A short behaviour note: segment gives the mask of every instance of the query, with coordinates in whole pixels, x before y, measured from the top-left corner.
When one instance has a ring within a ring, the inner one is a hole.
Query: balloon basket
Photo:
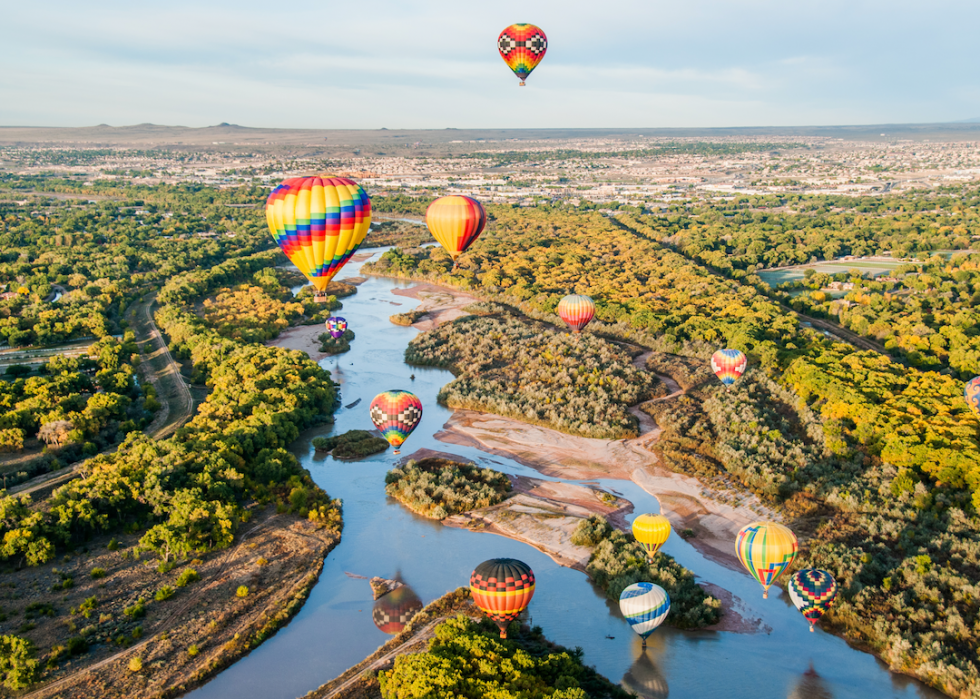
[[[768,599],[768,590],[764,590],[763,597],[763,599]]]
[[[394,455],[398,455],[401,453],[399,449],[395,449],[394,451],[393,449],[393,453]]]
[[[812,633],[814,633],[814,627],[811,623],[809,630]]]
[[[324,292],[316,292],[314,295],[314,301],[317,303],[328,303],[328,295]]]
[[[519,84],[519,86],[523,86],[522,87],[526,85],[525,81],[521,80]]]
[[[646,649],[647,645],[647,639],[645,638],[643,638],[641,639],[642,643],[641,645],[643,649]]]

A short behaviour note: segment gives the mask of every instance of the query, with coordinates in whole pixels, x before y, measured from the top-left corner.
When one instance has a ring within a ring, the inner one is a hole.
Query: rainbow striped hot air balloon
[[[620,597],[620,608],[623,615],[636,633],[641,637],[644,649],[647,637],[663,623],[670,609],[670,600],[666,591],[661,587],[655,584],[647,582],[639,582],[631,585],[624,589]]]
[[[972,411],[980,417],[980,376],[974,378],[965,384],[964,393],[965,400]]]
[[[319,176],[288,179],[274,189],[267,201],[266,211],[268,224],[274,239],[290,260],[311,282],[316,290],[315,297],[318,302],[327,302],[326,288],[338,271],[344,266],[361,244],[370,226],[371,216],[370,200],[362,188],[350,179],[318,175]]]
[[[745,372],[747,365],[747,359],[744,353],[738,350],[732,349],[723,349],[715,352],[711,358],[711,368],[719,379],[728,387]]]
[[[346,320],[341,317],[329,317],[325,323],[327,331],[335,339],[342,337],[347,329],[348,325]]]
[[[518,23],[505,28],[499,35],[497,44],[499,52],[506,64],[519,77],[521,86],[525,86],[525,80],[545,56],[547,49],[547,38],[544,32],[538,27],[532,24]]]
[[[795,558],[798,548],[797,538],[791,530],[780,524],[772,522],[756,522],[743,527],[737,535],[736,552],[741,563],[756,580],[763,586],[764,592],[763,597],[768,598],[768,589],[775,581],[791,564]]]
[[[400,454],[399,447],[403,444],[421,420],[423,412],[421,401],[412,393],[401,390],[391,390],[380,394],[373,399],[370,406],[370,416],[375,426],[381,431],[382,435],[395,449],[394,454]]]
[[[426,210],[426,224],[433,236],[453,258],[453,269],[456,269],[459,256],[477,239],[486,225],[487,217],[485,209],[478,201],[469,197],[452,195],[439,198],[432,202]]]
[[[814,625],[831,606],[836,597],[837,591],[836,579],[829,572],[818,569],[805,569],[797,572],[788,579],[787,587],[791,601],[810,623],[810,631],[814,632]]]
[[[651,561],[659,549],[667,540],[672,530],[669,520],[663,515],[641,514],[632,522],[632,532],[636,540],[644,546]]]
[[[590,297],[583,295],[568,295],[561,299],[557,307],[556,311],[559,316],[575,333],[579,333],[593,318],[595,314],[595,305]]]
[[[534,594],[535,588],[535,580],[533,572],[527,564],[515,559],[503,558],[484,561],[472,572],[470,580],[470,591],[475,604],[499,627],[501,638],[506,638],[506,630],[510,622],[516,619],[526,609]]]

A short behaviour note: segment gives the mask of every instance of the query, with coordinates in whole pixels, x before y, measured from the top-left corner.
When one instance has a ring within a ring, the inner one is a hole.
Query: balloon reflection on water
[[[787,699],[834,699],[834,696],[821,676],[816,672],[811,662],[808,670],[804,672],[787,696]]]
[[[643,650],[623,678],[620,684],[627,690],[635,693],[643,699],[666,699],[670,693],[667,681],[655,663],[649,656],[649,650]]]
[[[404,585],[379,598],[374,603],[372,611],[372,618],[377,628],[387,634],[396,635],[402,632],[408,623],[423,607],[423,603],[410,586]]]

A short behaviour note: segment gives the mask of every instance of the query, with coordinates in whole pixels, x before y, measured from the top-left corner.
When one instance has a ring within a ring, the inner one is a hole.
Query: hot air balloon
[[[671,532],[671,526],[669,520],[663,515],[641,514],[632,522],[632,532],[636,540],[644,546],[651,561],[659,549],[667,540]]]
[[[326,328],[332,337],[336,339],[342,337],[347,329],[348,325],[346,320],[341,317],[329,317],[326,322]]]
[[[377,599],[374,603],[372,613],[372,618],[377,628],[387,634],[396,635],[402,632],[408,623],[423,607],[422,602],[413,590],[407,585],[403,585]]]
[[[266,211],[268,224],[274,239],[290,260],[311,282],[315,289],[315,299],[319,302],[327,302],[326,288],[338,271],[344,266],[361,244],[370,226],[371,216],[370,200],[362,188],[350,179],[320,175],[319,176],[288,179],[274,189],[267,201]]]
[[[373,399],[370,406],[370,416],[374,424],[381,432],[383,437],[395,448],[394,454],[400,454],[399,448],[409,436],[421,420],[423,411],[421,401],[412,393],[400,390],[392,390],[380,394]]]
[[[426,225],[433,236],[453,258],[453,269],[456,269],[459,256],[477,239],[485,227],[487,219],[486,211],[478,201],[469,197],[452,195],[441,197],[430,204],[426,212]]]
[[[510,622],[516,619],[526,609],[534,594],[535,588],[535,580],[533,572],[527,564],[515,559],[503,558],[484,561],[471,573],[470,584],[471,594],[475,603],[500,629],[500,638],[506,638],[506,630]]]
[[[670,600],[666,591],[661,587],[655,584],[647,582],[637,582],[624,589],[620,597],[620,608],[623,615],[636,633],[641,637],[643,647],[646,648],[646,639],[665,620],[670,608]]]
[[[971,410],[980,417],[980,376],[974,378],[965,384],[964,396],[967,403]]]
[[[730,386],[737,379],[743,374],[747,366],[747,360],[745,354],[739,350],[731,349],[722,349],[714,353],[711,358],[711,367],[715,374],[726,386]]]
[[[798,542],[794,533],[783,525],[772,522],[756,522],[743,527],[737,535],[736,552],[741,563],[756,580],[763,586],[764,592],[763,597],[767,599],[769,587],[791,564],[797,554]]]
[[[505,28],[498,37],[497,45],[501,56],[507,65],[519,77],[521,86],[525,86],[525,80],[544,57],[547,49],[547,38],[544,32],[534,24],[518,23]]]
[[[818,569],[803,569],[793,574],[788,580],[787,587],[791,601],[810,623],[810,631],[813,632],[815,624],[831,606],[837,594],[837,585],[835,579],[829,572]]]
[[[593,318],[595,314],[595,305],[590,297],[583,295],[568,295],[561,299],[557,307],[556,311],[559,316],[575,333],[579,333]]]

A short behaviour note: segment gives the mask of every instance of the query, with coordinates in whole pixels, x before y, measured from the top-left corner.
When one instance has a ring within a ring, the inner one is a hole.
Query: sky
[[[539,0],[476,2],[469,0],[294,0],[290,2],[109,0],[0,1],[0,126],[81,126],[150,123],[199,127],[225,122],[257,127],[298,128],[593,128],[782,126],[949,122],[980,117],[980,60],[976,51],[976,27],[980,25],[980,2],[969,0],[680,0],[669,4],[658,0]],[[548,33],[548,53],[522,89],[499,56],[495,43],[500,30],[514,22],[532,22]]]

